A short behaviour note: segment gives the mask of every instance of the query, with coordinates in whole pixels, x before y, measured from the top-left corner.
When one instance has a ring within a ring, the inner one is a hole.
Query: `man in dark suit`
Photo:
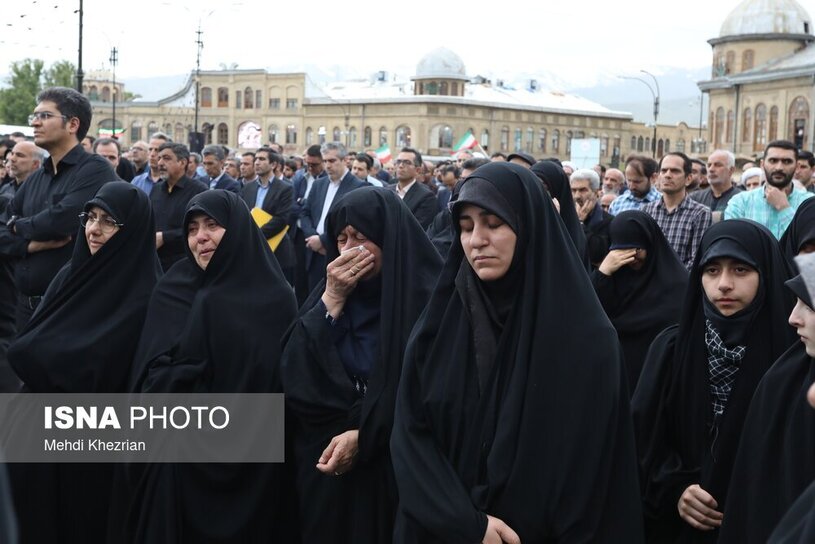
[[[438,204],[434,192],[421,182],[417,182],[417,175],[419,167],[423,164],[421,154],[413,148],[405,147],[400,151],[395,162],[396,168],[396,176],[398,183],[391,187],[409,208],[423,229],[427,229],[438,211]]]
[[[207,145],[202,151],[203,158],[202,163],[206,173],[209,178],[208,183],[210,189],[224,189],[239,194],[242,185],[239,182],[224,171],[224,165],[225,157],[223,148],[218,145]]]
[[[324,143],[321,148],[322,160],[329,176],[315,180],[309,192],[300,221],[300,226],[305,237],[306,249],[306,267],[310,292],[324,277],[326,268],[325,249],[330,244],[336,243],[325,231],[325,219],[332,203],[351,190],[368,185],[351,174],[344,162],[346,149],[340,142]]]
[[[254,171],[257,175],[256,179],[247,183],[241,190],[241,196],[250,210],[257,207],[271,215],[272,219],[260,227],[265,238],[269,239],[280,233],[287,225],[289,214],[293,200],[293,192],[292,185],[287,181],[277,178],[273,174],[275,165],[282,162],[282,158],[267,147],[262,147],[255,152]],[[292,242],[287,236],[284,236],[274,252],[286,278],[290,284],[294,284],[294,272],[295,260]]]
[[[327,178],[328,174],[325,170],[319,145],[312,145],[307,148],[305,155],[305,167],[296,173],[292,180],[294,195],[290,215],[290,229],[287,235],[293,242],[296,263],[294,276],[295,280],[295,288],[298,304],[303,304],[309,293],[309,284],[306,266],[306,253],[310,251],[306,246],[304,233],[300,226],[300,219],[304,212],[304,206],[316,179]]]

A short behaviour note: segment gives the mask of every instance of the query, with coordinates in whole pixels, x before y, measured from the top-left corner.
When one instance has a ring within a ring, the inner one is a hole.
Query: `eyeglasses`
[[[409,166],[414,165],[414,162],[411,160],[397,160],[393,163],[397,166]]]
[[[47,111],[42,111],[33,113],[28,116],[28,124],[32,125],[35,120],[43,122],[53,117],[60,117],[66,120],[70,119],[67,116]]]
[[[86,229],[93,226],[94,224],[98,223],[102,232],[105,234],[110,234],[118,228],[123,227],[124,225],[115,221],[115,220],[109,217],[98,218],[96,215],[83,212],[79,216],[81,226]]]

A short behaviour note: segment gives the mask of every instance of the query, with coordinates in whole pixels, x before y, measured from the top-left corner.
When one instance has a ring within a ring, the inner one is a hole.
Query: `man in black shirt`
[[[37,105],[28,122],[34,128],[34,143],[51,154],[17,191],[8,208],[7,228],[0,228],[0,255],[16,260],[14,280],[18,293],[17,315],[16,319],[18,330],[28,321],[53,277],[70,258],[73,250],[73,238],[78,230],[78,216],[86,202],[91,199],[103,183],[118,179],[109,162],[100,156],[87,153],[80,143],[90,127],[92,112],[90,104],[86,97],[70,88],[53,87],[42,91],[37,98]]]
[[[150,199],[156,223],[156,246],[163,270],[167,271],[173,264],[185,256],[186,233],[183,221],[187,204],[194,195],[207,190],[207,186],[201,182],[188,178],[185,174],[189,158],[189,151],[185,145],[167,142],[159,147],[158,168],[161,180],[150,193]]]

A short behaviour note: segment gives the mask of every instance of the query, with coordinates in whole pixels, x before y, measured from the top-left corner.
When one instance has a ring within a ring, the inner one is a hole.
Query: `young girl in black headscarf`
[[[303,542],[383,543],[391,540],[396,498],[389,448],[394,405],[404,351],[411,329],[424,308],[441,267],[441,259],[417,221],[391,190],[372,187],[353,190],[332,205],[326,220],[326,230],[336,242],[327,248],[327,279],[319,285],[304,304],[286,342],[283,360],[283,379],[288,411],[293,415],[297,487]]]
[[[187,258],[175,264],[160,280],[152,296],[133,374],[133,390],[149,393],[269,393],[281,391],[279,372],[280,340],[296,314],[295,297],[270,249],[239,195],[216,189],[196,195],[187,206],[184,223],[187,234]],[[109,540],[127,542],[197,543],[202,542],[237,543],[272,541],[291,520],[284,519],[282,489],[285,476],[283,466],[262,464],[156,464],[128,471],[130,479],[123,485],[133,493],[127,505],[118,509],[112,531],[123,530]]]
[[[792,307],[792,298],[782,285],[791,275],[774,236],[764,227],[751,221],[731,220],[715,224],[704,235],[692,269],[679,325],[667,329],[654,340],[632,400],[632,409],[637,437],[647,534],[655,542],[715,542],[725,506],[731,472],[748,406],[759,381],[770,366],[793,341],[792,331],[785,321]]]
[[[599,306],[577,252],[542,185],[530,171],[514,164],[492,163],[480,168],[464,182],[453,208],[456,237],[428,307],[413,332],[405,358],[391,445],[400,500],[394,543],[488,542],[642,542],[641,521],[634,446],[623,368],[615,332]]]
[[[810,253],[815,251],[815,201],[809,202],[810,198],[802,202],[795,212],[793,219],[779,241],[782,250],[792,270],[798,270],[794,260],[795,256],[804,253]]]
[[[62,268],[50,285],[40,306],[9,349],[9,361],[23,383],[23,391],[37,393],[124,393],[151,292],[161,274],[155,246],[153,214],[146,194],[130,184],[116,181],[105,184],[85,206],[71,261]],[[102,542],[104,538],[111,487],[112,466],[100,464],[12,465],[11,470],[22,542]]]
[[[794,343],[771,367],[758,385],[746,417],[729,487],[727,505],[718,543],[764,543],[784,514],[815,477],[815,413],[806,401],[807,392],[815,380],[815,309],[801,275],[785,282],[799,300],[789,317],[789,324],[796,328],[800,341]]]
[[[598,269],[592,273],[592,283],[602,305],[616,330],[623,349],[628,379],[629,393],[633,393],[649,346],[655,337],[665,328],[678,322],[684,290],[687,284],[687,271],[665,238],[659,226],[651,216],[638,210],[620,212],[610,225],[610,251]]]

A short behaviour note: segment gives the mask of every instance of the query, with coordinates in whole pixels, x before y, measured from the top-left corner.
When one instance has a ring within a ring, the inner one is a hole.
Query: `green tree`
[[[34,109],[36,105],[36,96],[40,90],[44,64],[42,60],[34,59],[24,59],[26,60],[13,62],[10,67],[11,74],[8,81],[10,87],[0,90],[0,119],[3,123],[15,125],[27,125],[27,117]]]
[[[57,86],[75,88],[76,80],[76,71],[75,67],[71,62],[63,60],[53,64],[49,69],[45,70],[43,82],[45,87],[52,87]]]

